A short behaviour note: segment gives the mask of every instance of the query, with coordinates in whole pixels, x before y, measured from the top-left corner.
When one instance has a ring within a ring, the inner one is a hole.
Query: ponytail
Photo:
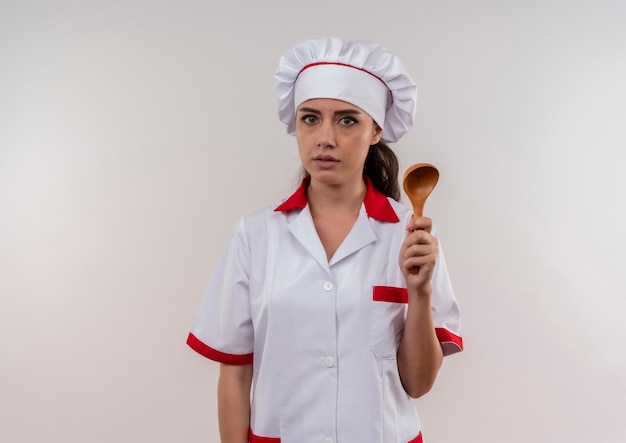
[[[375,188],[386,196],[399,201],[401,194],[398,181],[399,163],[395,154],[391,148],[382,142],[370,146],[369,151],[364,164],[364,175],[368,176]]]

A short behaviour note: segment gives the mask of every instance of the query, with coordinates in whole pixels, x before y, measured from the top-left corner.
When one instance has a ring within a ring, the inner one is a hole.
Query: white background
[[[0,7],[0,442],[217,442],[216,393],[217,366],[185,347],[186,336],[219,254],[239,218],[292,192],[299,168],[296,146],[276,117],[272,76],[279,57],[287,48],[307,38],[329,35],[377,40],[398,54],[419,86],[417,124],[411,133],[394,146],[404,167],[426,161],[439,167],[442,179],[425,207],[439,228],[456,291],[463,310],[465,352],[447,359],[434,390],[416,403],[428,443],[625,442],[626,438],[626,308],[625,235],[626,5],[622,0],[580,1],[292,1],[32,1],[2,0]]]

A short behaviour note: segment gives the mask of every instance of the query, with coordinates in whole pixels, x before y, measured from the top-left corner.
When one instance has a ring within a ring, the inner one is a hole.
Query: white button
[[[323,286],[324,290],[329,291],[331,291],[334,287],[333,283],[329,281],[325,281]]]
[[[325,438],[324,443],[333,443],[333,440],[330,438]]]
[[[326,366],[326,367],[330,368],[334,367],[335,362],[333,358],[331,357],[326,357],[324,361],[324,363]]]

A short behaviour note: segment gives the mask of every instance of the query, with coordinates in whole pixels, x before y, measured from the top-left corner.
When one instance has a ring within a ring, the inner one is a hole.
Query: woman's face
[[[322,98],[307,100],[299,106],[296,115],[296,136],[301,160],[304,167],[311,176],[312,180],[331,185],[339,185],[362,182],[363,167],[370,145],[377,143],[381,139],[382,131],[369,115],[361,109],[349,103],[340,100]]]

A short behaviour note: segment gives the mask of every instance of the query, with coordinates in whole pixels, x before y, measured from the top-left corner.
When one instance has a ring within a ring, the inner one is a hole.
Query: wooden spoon
[[[423,217],[423,208],[426,200],[438,182],[439,174],[438,170],[433,165],[425,163],[421,163],[413,165],[406,170],[403,179],[403,188],[411,203],[415,217]],[[414,267],[408,270],[411,273],[416,275],[419,271],[419,267]]]

